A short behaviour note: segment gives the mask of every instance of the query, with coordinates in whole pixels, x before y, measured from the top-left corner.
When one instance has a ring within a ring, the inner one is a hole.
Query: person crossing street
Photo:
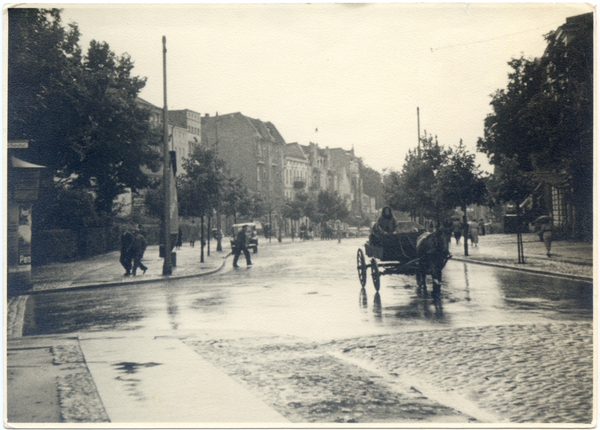
[[[147,246],[147,242],[144,236],[139,228],[135,232],[135,237],[132,244],[131,249],[131,253],[133,260],[133,267],[132,272],[133,276],[136,276],[136,272],[138,267],[142,269],[143,273],[146,273],[147,267],[141,261]]]
[[[247,225],[244,225],[236,237],[234,254],[233,267],[235,268],[239,267],[237,263],[241,252],[243,252],[245,256],[246,260],[247,266],[251,266],[252,264],[250,257],[250,254],[247,248],[248,241],[247,236]]]

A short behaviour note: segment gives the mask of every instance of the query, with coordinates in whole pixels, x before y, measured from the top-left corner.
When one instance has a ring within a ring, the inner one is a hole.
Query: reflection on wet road
[[[263,246],[253,260],[253,269],[232,269],[230,258],[225,270],[218,274],[194,279],[172,280],[163,283],[38,295],[30,298],[30,316],[25,327],[25,335],[58,333],[132,330],[151,333],[166,332],[173,334],[198,333],[212,331],[242,331],[301,336],[316,339],[339,338],[448,327],[545,322],[558,319],[575,320],[592,318],[592,286],[588,283],[452,261],[445,267],[440,301],[425,297],[417,291],[414,277],[398,275],[382,276],[380,292],[376,294],[369,275],[365,289],[361,290],[356,271],[356,251],[365,239],[349,239],[339,244],[334,241],[315,241]]]

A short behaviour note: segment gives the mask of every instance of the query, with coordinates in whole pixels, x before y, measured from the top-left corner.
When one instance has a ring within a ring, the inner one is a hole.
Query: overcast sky
[[[477,138],[483,135],[483,120],[490,111],[490,94],[507,85],[508,60],[522,55],[529,58],[542,56],[546,45],[543,35],[563,24],[567,17],[591,11],[591,7],[582,3],[567,3],[391,4],[278,4],[266,4],[100,5],[64,5],[63,23],[76,22],[82,34],[81,45],[86,51],[90,40],[106,41],[117,55],[128,53],[135,63],[134,74],[149,78],[140,96],[159,107],[163,105],[162,36],[167,38],[168,109],[188,109],[212,115],[236,112],[274,124],[287,142],[317,143],[321,146],[352,148],[370,166],[380,171],[386,168],[401,169],[407,150],[417,146],[417,106],[420,110],[420,129],[438,137],[440,143],[446,146],[456,146],[461,138],[471,151],[475,152]],[[484,155],[480,154],[478,160],[484,170],[491,170]]]

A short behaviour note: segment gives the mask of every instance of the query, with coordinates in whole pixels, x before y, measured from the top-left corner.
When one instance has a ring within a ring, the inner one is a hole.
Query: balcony
[[[305,181],[299,180],[295,180],[293,183],[294,190],[295,189],[304,189],[306,184]]]

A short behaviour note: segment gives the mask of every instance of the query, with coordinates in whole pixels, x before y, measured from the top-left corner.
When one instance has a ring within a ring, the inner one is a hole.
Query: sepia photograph
[[[595,286],[595,5],[582,2],[548,3],[214,3],[21,3],[4,5],[3,125],[5,252],[3,425],[8,428],[590,428],[597,426],[597,292]]]

